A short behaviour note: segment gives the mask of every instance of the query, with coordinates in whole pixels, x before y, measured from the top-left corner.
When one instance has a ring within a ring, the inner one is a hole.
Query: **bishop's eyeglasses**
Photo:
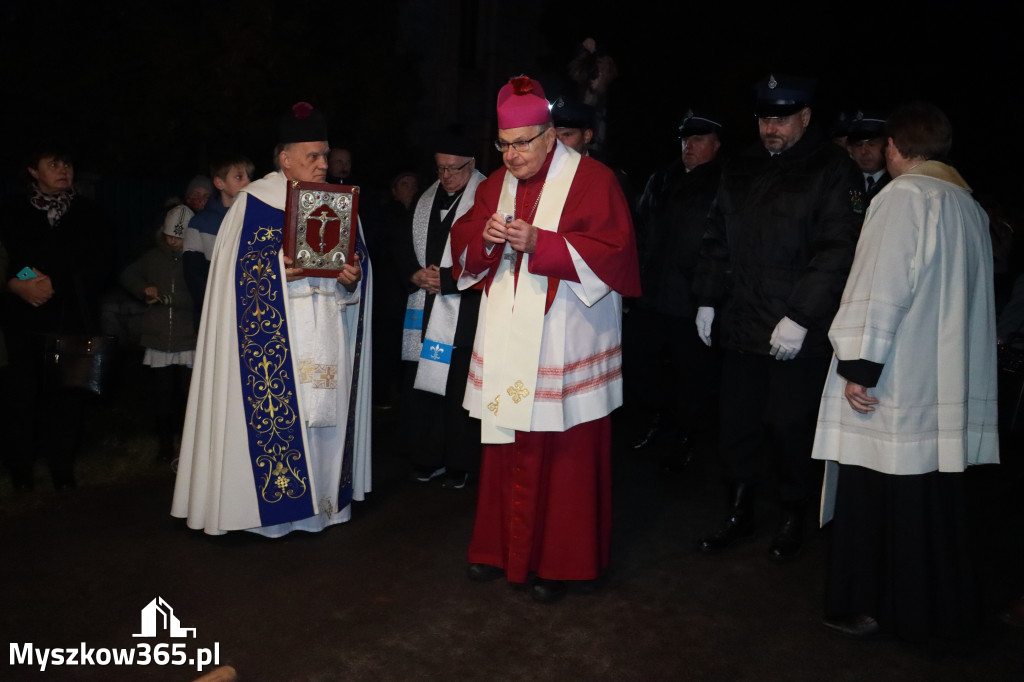
[[[530,139],[523,141],[507,142],[499,139],[495,141],[495,148],[504,155],[510,148],[517,152],[524,152],[529,150],[531,143],[545,133],[547,129],[545,129]]]

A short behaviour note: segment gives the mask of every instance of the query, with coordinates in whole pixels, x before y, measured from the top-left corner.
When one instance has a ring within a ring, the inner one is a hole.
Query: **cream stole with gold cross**
[[[482,413],[482,443],[494,444],[514,442],[514,430],[530,431],[543,331],[548,277],[530,273],[528,269],[530,255],[524,253],[517,284],[515,274],[517,253],[507,242],[487,294],[484,335],[482,391],[485,409]],[[532,224],[539,229],[556,231],[580,158],[578,152],[556,143],[556,149]],[[497,209],[501,213],[514,216],[518,180],[507,170]]]

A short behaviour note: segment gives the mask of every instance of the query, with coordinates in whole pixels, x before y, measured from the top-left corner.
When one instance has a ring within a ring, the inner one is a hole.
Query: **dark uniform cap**
[[[720,134],[722,128],[721,117],[706,110],[702,109],[696,110],[690,108],[683,117],[678,128],[679,137],[682,139],[695,135],[700,135],[713,133]]]
[[[884,116],[865,112],[858,110],[851,121],[847,136],[847,143],[886,137],[886,120]]]
[[[465,133],[463,127],[457,123],[449,125],[436,135],[433,146],[433,153],[453,155],[461,157],[474,158],[475,154],[472,141]]]
[[[552,120],[555,127],[594,129],[595,111],[593,106],[586,104],[564,96],[560,96],[553,103],[551,109]]]
[[[327,123],[323,115],[307,102],[297,102],[281,119],[279,125],[278,144],[287,144],[303,142],[328,141]]]
[[[846,137],[850,129],[851,115],[846,112],[839,112],[833,120],[829,127],[830,133],[832,137]]]
[[[755,115],[760,118],[774,118],[792,115],[811,104],[815,88],[815,82],[811,79],[781,74],[777,75],[771,74],[755,84],[756,96]]]

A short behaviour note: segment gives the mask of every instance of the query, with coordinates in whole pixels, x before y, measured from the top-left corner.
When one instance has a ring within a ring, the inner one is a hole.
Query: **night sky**
[[[582,39],[592,35],[615,59],[621,73],[609,96],[615,159],[641,186],[645,176],[679,154],[673,128],[691,101],[709,101],[725,114],[733,146],[754,139],[751,84],[771,71],[815,76],[821,84],[814,120],[826,123],[838,110],[865,107],[886,110],[903,101],[923,97],[945,109],[954,122],[954,160],[970,184],[1015,206],[1020,200],[1022,53],[1020,34],[1024,13],[1020,3],[956,2],[818,3],[646,2],[383,0],[364,3],[236,2],[199,3],[8,2],[2,11],[3,32],[0,36],[10,136],[3,164],[5,186],[21,174],[23,149],[35,136],[55,134],[72,139],[79,149],[79,167],[107,176],[182,182],[203,169],[219,149],[239,149],[253,157],[259,174],[270,170],[269,156],[277,118],[292,102],[305,98],[326,111],[332,123],[332,143],[345,142],[355,150],[357,176],[382,185],[398,170],[410,167],[429,169],[429,131],[438,126],[438,102],[456,102],[460,117],[478,118],[486,129],[497,89],[510,76],[524,72],[542,79],[550,97],[570,88],[564,69]]]

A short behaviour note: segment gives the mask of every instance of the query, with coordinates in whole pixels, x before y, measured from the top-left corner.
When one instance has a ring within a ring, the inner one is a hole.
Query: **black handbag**
[[[62,334],[43,334],[42,339],[42,369],[44,385],[53,388],[75,389],[102,396],[110,389],[117,349],[117,337],[108,335]]]

